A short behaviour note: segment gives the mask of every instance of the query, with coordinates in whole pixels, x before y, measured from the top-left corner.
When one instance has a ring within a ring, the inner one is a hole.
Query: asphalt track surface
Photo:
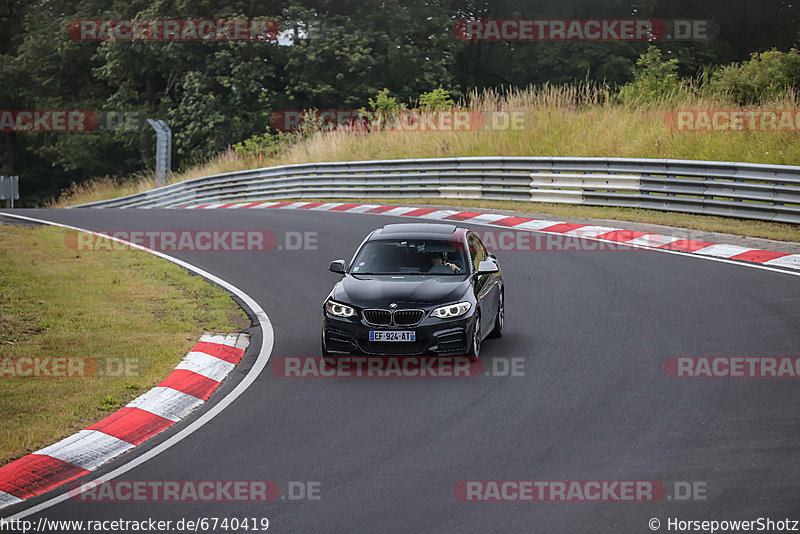
[[[800,277],[664,252],[625,251],[509,252],[499,254],[506,285],[506,330],[504,338],[484,341],[481,359],[489,369],[494,359],[523,358],[525,376],[486,376],[464,379],[280,378],[267,368],[244,394],[208,424],[164,452],[123,475],[126,480],[259,480],[320,482],[320,500],[210,503],[106,503],[66,501],[25,519],[170,519],[209,517],[268,517],[271,532],[650,532],[648,520],[659,517],[664,532],[668,518],[703,520],[800,518],[800,382],[796,379],[678,379],[666,375],[663,364],[669,356],[800,356]],[[241,287],[265,309],[276,331],[273,356],[318,356],[321,303],[338,277],[326,270],[331,259],[348,258],[369,230],[404,218],[311,211],[251,210],[16,210],[21,214],[94,230],[269,230],[273,232],[317,232],[317,250],[257,252],[193,252],[172,254]],[[617,503],[611,502],[463,502],[454,498],[453,486],[461,480],[660,480],[671,495],[675,481],[704,482],[707,500]],[[197,414],[90,475],[101,475],[158,444],[196,418]],[[225,395],[253,363],[250,353],[201,412]],[[64,491],[60,489],[2,512],[7,516]]]

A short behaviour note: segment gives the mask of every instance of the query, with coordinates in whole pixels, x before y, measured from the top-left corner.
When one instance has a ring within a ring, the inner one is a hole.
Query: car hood
[[[333,299],[360,307],[384,307],[393,302],[398,304],[428,306],[436,304],[447,304],[459,300],[470,287],[469,278],[445,276],[440,277],[414,276],[395,277],[391,276],[346,275],[334,288],[331,295]]]

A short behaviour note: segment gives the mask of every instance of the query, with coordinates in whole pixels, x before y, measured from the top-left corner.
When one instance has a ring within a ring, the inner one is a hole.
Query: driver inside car
[[[441,253],[433,253],[431,256],[431,267],[429,268],[429,272],[434,272],[439,271],[443,268],[437,266],[445,266],[450,268],[454,273],[458,273],[462,270],[458,266],[453,263],[445,262]]]

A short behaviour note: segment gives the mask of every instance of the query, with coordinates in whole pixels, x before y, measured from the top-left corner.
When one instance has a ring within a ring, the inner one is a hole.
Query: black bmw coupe
[[[504,324],[504,284],[497,258],[488,252],[478,236],[473,231],[446,224],[413,223],[387,225],[370,233],[359,247],[349,265],[345,260],[335,260],[330,265],[330,270],[343,276],[328,295],[323,305],[322,354],[328,361],[337,356],[366,355],[404,356],[427,355],[466,355],[475,360],[479,357],[482,340],[486,337],[501,337]]]

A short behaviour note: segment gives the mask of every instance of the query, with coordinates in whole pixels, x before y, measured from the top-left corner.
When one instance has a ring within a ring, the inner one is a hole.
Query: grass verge
[[[247,327],[251,321],[225,291],[167,261],[137,250],[78,253],[66,246],[67,230],[52,227],[0,226],[0,465],[55,442],[97,421],[161,381],[185,355],[204,331],[237,332]],[[95,376],[55,378],[13,378],[8,365],[20,357],[89,357],[97,363]]]

